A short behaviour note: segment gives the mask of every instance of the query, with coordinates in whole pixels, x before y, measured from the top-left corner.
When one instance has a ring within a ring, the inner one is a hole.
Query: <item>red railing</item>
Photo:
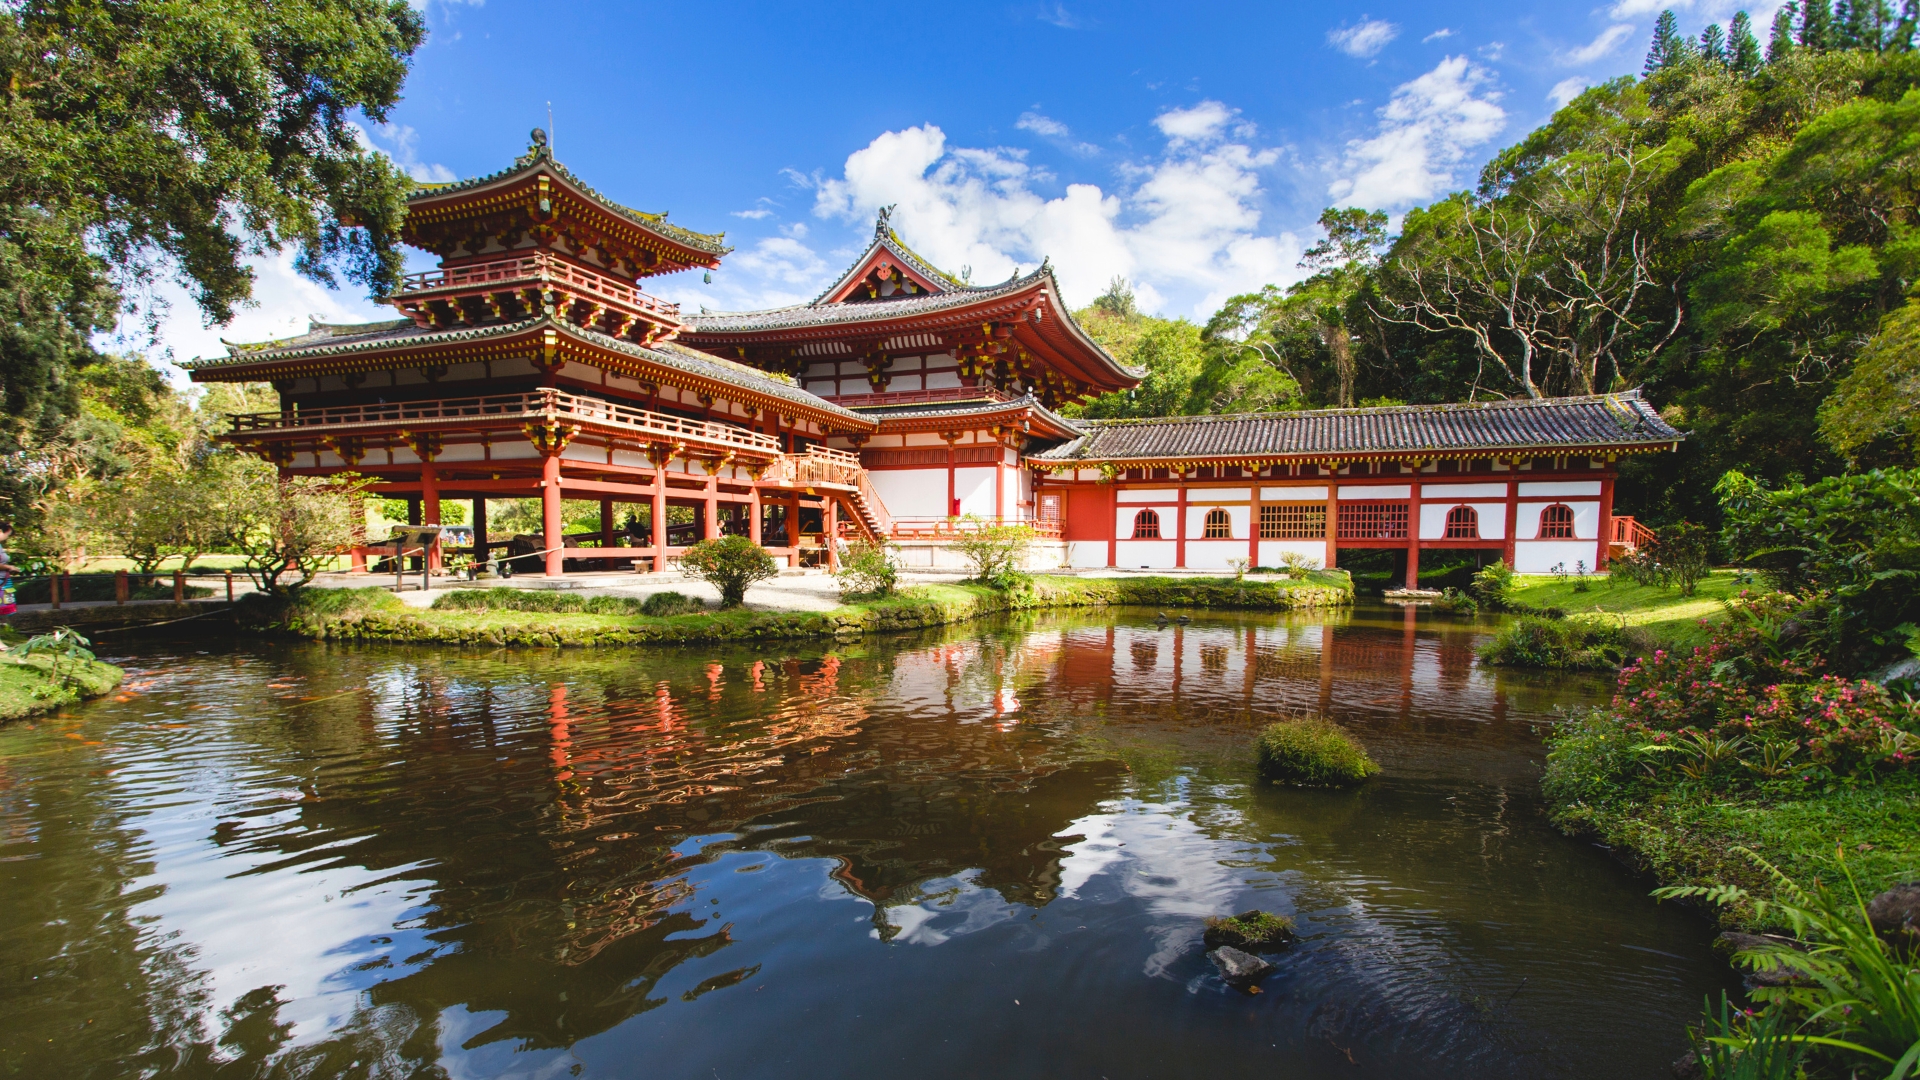
[[[779,442],[774,437],[727,424],[666,415],[551,389],[542,389],[528,393],[427,401],[368,404],[231,416],[233,434],[267,435],[284,432],[340,433],[405,424],[409,428],[457,427],[475,421],[577,420],[615,428],[644,442],[697,442],[773,456],[780,454]]]
[[[393,299],[407,299],[413,294],[524,282],[555,282],[592,297],[636,308],[643,313],[677,321],[679,305],[652,296],[627,283],[586,269],[544,253],[485,263],[443,268],[404,276],[400,292]]]
[[[824,395],[827,400],[846,408],[936,403],[949,401],[980,400],[999,402],[1013,400],[1012,395],[993,387],[967,387],[963,386],[909,391],[840,395]]]
[[[1657,538],[1653,530],[1641,525],[1632,516],[1617,516],[1613,518],[1613,536],[1610,544],[1632,551],[1642,546],[1655,543]]]

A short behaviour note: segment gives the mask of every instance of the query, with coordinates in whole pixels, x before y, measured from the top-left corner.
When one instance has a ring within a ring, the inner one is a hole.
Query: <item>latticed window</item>
[[[1136,514],[1133,526],[1132,539],[1149,539],[1156,540],[1161,538],[1159,514],[1151,509],[1143,509]]]
[[[1479,539],[1479,527],[1477,510],[1470,506],[1455,506],[1448,512],[1445,524],[1445,539]]]
[[[1232,539],[1232,529],[1230,516],[1227,510],[1220,508],[1215,508],[1208,511],[1204,520],[1203,539]]]
[[[1341,502],[1338,509],[1338,538],[1356,540],[1405,539],[1408,535],[1408,504],[1401,502]]]
[[[1574,514],[1571,508],[1563,504],[1555,504],[1545,508],[1541,515],[1538,534],[1539,539],[1571,539],[1575,538],[1574,525]]]
[[[1284,504],[1263,504],[1260,508],[1260,539],[1319,539],[1325,537],[1326,509],[1325,504],[1311,503],[1288,503]]]

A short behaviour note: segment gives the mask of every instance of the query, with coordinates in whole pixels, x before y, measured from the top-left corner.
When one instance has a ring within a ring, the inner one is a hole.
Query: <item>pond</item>
[[[1428,612],[1377,605],[1301,615],[1202,614],[1161,628],[1150,610],[1031,616],[876,642],[683,650],[495,651],[246,642],[132,646],[125,692],[39,723],[0,730],[0,1074],[72,1077],[775,1077],[900,1071],[923,1077],[1664,1077],[1705,997],[1733,984],[1702,919],[1647,898],[1649,886],[1591,844],[1556,834],[1540,813],[1541,731],[1563,707],[1602,699],[1602,679],[1489,672],[1472,661],[1485,627]],[[1248,746],[1260,723],[1313,710],[1345,722],[1383,765],[1382,777],[1356,792],[1298,790],[1253,783]],[[1203,918],[1258,906],[1294,917],[1302,937],[1255,996],[1222,984],[1201,946]]]

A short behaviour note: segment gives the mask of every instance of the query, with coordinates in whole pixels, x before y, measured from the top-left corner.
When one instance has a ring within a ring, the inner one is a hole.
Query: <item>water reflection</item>
[[[275,645],[135,657],[143,672],[122,698],[0,734],[0,1065],[24,1075],[321,1076],[770,1075],[902,1066],[935,1075],[1182,1075],[1275,1065],[1303,1075],[1651,1075],[1679,1050],[1680,1024],[1724,977],[1692,920],[1647,904],[1644,884],[1543,826],[1535,799],[1538,735],[1553,706],[1597,696],[1597,683],[1493,675],[1472,665],[1475,626],[1391,608],[1293,618],[1218,616],[1163,628],[1134,615],[1047,617],[855,647],[526,654]],[[1244,745],[1259,723],[1312,709],[1355,726],[1386,766],[1382,781],[1357,793],[1306,792],[1249,785]],[[1228,992],[1200,955],[1201,919],[1254,904],[1295,915],[1307,939],[1260,998]]]

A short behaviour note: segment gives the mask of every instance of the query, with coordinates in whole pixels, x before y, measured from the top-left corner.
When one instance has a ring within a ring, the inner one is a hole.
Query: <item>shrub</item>
[[[893,594],[898,584],[898,568],[895,558],[897,548],[893,545],[859,540],[848,545],[836,577],[843,600],[857,597],[882,598]]]
[[[1480,604],[1493,611],[1507,610],[1514,577],[1513,569],[1503,560],[1498,560],[1474,573],[1470,591]]]
[[[1491,665],[1573,670],[1602,670],[1616,668],[1624,659],[1624,637],[1621,628],[1590,619],[1553,619],[1531,615],[1524,615],[1507,622],[1480,651],[1481,660]]]
[[[686,575],[706,581],[720,592],[722,609],[738,607],[743,603],[746,589],[756,582],[777,576],[779,570],[774,560],[761,546],[742,536],[728,536],[702,541],[688,548],[682,557],[681,568]]]
[[[952,545],[974,570],[973,580],[997,589],[1010,589],[1021,583],[1029,549],[1037,534],[1032,528],[1024,525],[982,524],[970,517],[970,527],[959,532]]]
[[[667,617],[705,611],[705,604],[697,598],[673,591],[667,591],[649,595],[640,605],[641,614],[654,617]]]
[[[1664,569],[1666,579],[1685,596],[1694,596],[1698,582],[1711,573],[1711,534],[1703,527],[1687,521],[1665,528],[1656,546],[1656,558]]]
[[[1299,580],[1305,579],[1309,571],[1315,567],[1315,561],[1297,552],[1287,551],[1281,554],[1278,561],[1283,570],[1290,579]]]
[[[1377,764],[1340,726],[1322,718],[1308,717],[1274,723],[1262,730],[1256,742],[1257,767],[1261,776],[1271,781],[1316,786],[1348,786],[1362,782],[1379,771]]]

